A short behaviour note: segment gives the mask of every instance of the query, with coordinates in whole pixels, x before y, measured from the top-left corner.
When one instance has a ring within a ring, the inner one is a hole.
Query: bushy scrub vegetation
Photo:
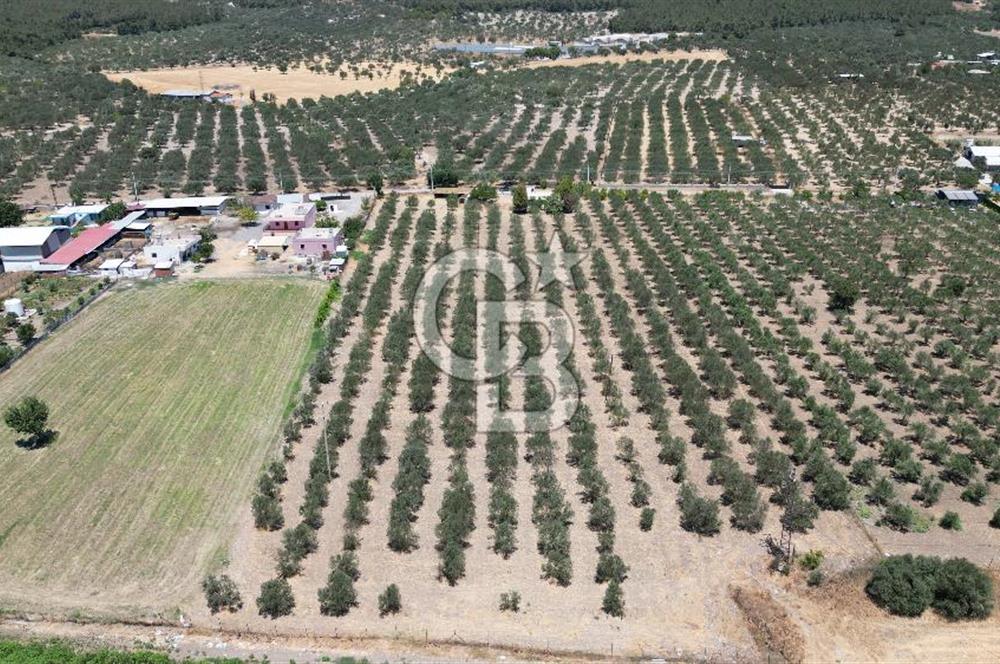
[[[950,620],[983,619],[992,612],[994,602],[992,581],[988,575],[967,560],[958,558],[944,560],[934,557],[904,555],[890,557],[880,561],[866,587],[866,592],[874,602],[891,613],[904,616],[919,616],[929,607]]]

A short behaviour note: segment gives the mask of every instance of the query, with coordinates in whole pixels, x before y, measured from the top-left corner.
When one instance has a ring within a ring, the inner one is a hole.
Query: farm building
[[[977,145],[970,143],[965,148],[965,157],[978,167],[985,170],[996,171],[1000,171],[1000,146],[993,146]]]
[[[255,195],[248,197],[247,202],[256,212],[267,212],[274,209],[278,206],[277,200],[277,196],[270,194],[263,194],[261,195]]]
[[[98,268],[98,272],[100,276],[114,279],[130,273],[135,267],[135,262],[130,260],[117,258],[105,260]]]
[[[299,256],[326,259],[330,258],[341,244],[343,238],[341,228],[319,228],[314,227],[301,230],[292,240],[295,255]]]
[[[434,49],[440,51],[452,52],[483,55],[514,55],[519,56],[524,54],[531,46],[526,45],[504,44],[464,43],[453,43],[449,44],[440,44],[434,45]]]
[[[939,189],[937,192],[937,197],[948,202],[948,204],[958,206],[976,206],[979,202],[978,196],[974,191],[968,190],[946,189]]]
[[[73,227],[80,223],[88,224],[99,223],[102,212],[109,206],[105,204],[93,204],[95,205],[63,206],[47,217],[52,221],[53,225],[60,225]]]
[[[199,244],[200,238],[196,236],[184,236],[175,238],[164,238],[155,240],[143,248],[143,254],[147,260],[156,264],[167,262],[174,264],[179,264],[189,259]]]
[[[326,215],[342,222],[353,216],[360,214],[363,210],[364,203],[372,197],[372,192],[365,191],[361,192],[347,192],[340,194],[315,194],[308,196],[311,201],[324,200],[327,204]]]
[[[96,254],[101,249],[114,243],[120,235],[122,228],[111,223],[100,226],[88,228],[67,242],[49,256],[39,262],[44,271],[63,271],[71,268]]]
[[[276,232],[285,231],[297,231],[301,229],[315,226],[317,210],[315,204],[309,203],[307,204],[285,204],[269,212],[263,219],[266,231]]]
[[[154,225],[150,222],[145,220],[139,220],[130,223],[123,228],[122,235],[123,238],[136,239],[150,239]]]
[[[218,90],[199,91],[193,90],[176,89],[164,91],[161,96],[176,100],[199,100],[220,103],[232,103],[233,97],[231,93]]]
[[[230,197],[222,196],[207,196],[203,197],[165,198],[142,201],[135,205],[134,209],[144,210],[147,217],[164,217],[173,213],[179,216],[216,216],[224,213]]]
[[[174,263],[168,260],[169,261],[160,261],[154,264],[153,269],[153,275],[158,278],[169,277],[174,274]]]
[[[25,271],[36,269],[40,262],[51,255],[70,239],[70,229],[65,226],[46,226],[42,227],[16,227],[0,229],[0,257],[6,272]]]
[[[286,235],[272,235],[262,237],[256,244],[258,253],[272,254],[277,253],[282,253],[288,246],[290,238]]]
[[[287,205],[303,204],[307,202],[306,194],[296,193],[284,193],[275,195],[276,201],[278,206]]]
[[[55,272],[65,271],[92,257],[102,249],[114,244],[120,238],[127,227],[137,222],[144,212],[138,211],[133,211],[121,219],[110,222],[100,226],[90,227],[84,230],[78,235],[67,242],[51,255],[40,262],[39,267],[42,271]]]

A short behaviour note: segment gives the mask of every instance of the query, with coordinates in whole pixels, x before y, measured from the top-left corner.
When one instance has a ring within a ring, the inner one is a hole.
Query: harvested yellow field
[[[413,63],[393,64],[359,62],[348,69],[343,68],[335,74],[317,72],[304,67],[291,68],[286,73],[272,68],[260,68],[250,65],[187,67],[139,71],[104,72],[111,81],[127,80],[153,94],[178,89],[192,90],[217,88],[231,91],[237,102],[249,102],[251,90],[260,98],[266,93],[273,94],[280,104],[292,99],[331,97],[356,93],[366,93],[398,88],[407,78],[417,81],[427,78],[436,80],[448,73],[447,69],[438,70]]]

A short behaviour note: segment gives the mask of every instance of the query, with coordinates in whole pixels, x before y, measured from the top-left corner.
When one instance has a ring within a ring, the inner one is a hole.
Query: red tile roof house
[[[315,204],[293,204],[283,205],[269,212],[263,219],[266,232],[295,232],[315,225],[317,212]]]
[[[342,244],[343,240],[341,229],[337,228],[319,228],[314,227],[301,230],[291,241],[296,256],[309,257],[321,259],[327,259],[332,256],[338,245]]]

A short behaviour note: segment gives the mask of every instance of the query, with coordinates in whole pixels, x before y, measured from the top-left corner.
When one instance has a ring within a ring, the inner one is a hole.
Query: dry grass
[[[249,102],[251,90],[259,98],[266,93],[273,94],[280,103],[290,99],[329,97],[354,93],[366,93],[398,88],[409,75],[438,79],[448,71],[421,67],[415,64],[386,64],[361,62],[356,64],[358,74],[342,69],[337,74],[319,73],[303,67],[293,68],[284,73],[275,69],[259,68],[251,65],[187,67],[141,71],[106,72],[106,76],[113,81],[128,80],[152,93],[160,93],[173,89],[225,88],[232,91],[236,100]],[[370,68],[374,75],[370,78],[362,72]]]
[[[253,281],[154,285],[114,293],[96,303],[0,377],[0,405],[36,393],[51,406],[51,426],[59,432],[56,442],[46,449],[26,450],[14,445],[15,434],[4,426],[0,437],[0,598],[7,606],[40,605],[58,608],[85,606],[88,610],[113,611],[125,606],[172,607],[196,590],[204,570],[222,553],[233,535],[237,512],[247,504],[250,486],[269,448],[273,446],[296,380],[301,374],[322,286],[299,281]]]
[[[768,661],[772,661],[772,656],[776,655],[784,662],[797,663],[803,661],[805,656],[805,643],[801,632],[790,618],[784,608],[765,591],[755,588],[735,586],[730,589],[731,597],[742,612],[746,620],[748,628],[761,651],[766,654]]]

